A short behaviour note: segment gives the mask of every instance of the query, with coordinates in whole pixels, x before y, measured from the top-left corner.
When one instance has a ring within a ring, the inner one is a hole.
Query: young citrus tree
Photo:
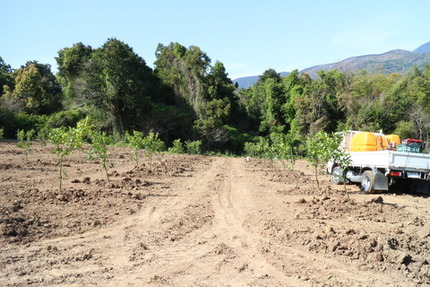
[[[63,177],[67,174],[63,170],[63,162],[65,157],[73,153],[76,146],[76,138],[73,129],[69,128],[68,129],[64,128],[55,128],[48,134],[48,138],[51,143],[56,147],[50,151],[58,156],[58,161],[57,165],[60,167],[59,172],[59,187],[60,193],[62,190],[62,183]]]
[[[346,190],[346,177],[345,179],[346,174],[345,172],[348,166],[350,166],[351,162],[351,158],[350,154],[345,151],[341,146],[340,144],[342,140],[342,133],[335,133],[337,134],[333,134],[334,141],[333,145],[337,142],[337,146],[335,150],[333,150],[331,160],[334,162],[336,171],[332,171],[332,176],[335,180],[335,182],[343,182],[345,192]]]
[[[202,141],[198,140],[194,141],[186,141],[185,144],[187,154],[201,154],[202,152]]]
[[[79,154],[79,158],[81,158],[81,153],[84,149],[83,145],[85,141],[85,138],[89,137],[94,126],[89,123],[89,120],[87,116],[86,118],[82,120],[77,123],[76,128],[73,129],[73,133],[75,138],[75,149],[77,149]]]
[[[133,134],[131,135],[128,133],[126,133],[125,137],[128,144],[131,149],[131,155],[130,157],[131,159],[135,164],[136,169],[139,165],[139,150],[144,148],[144,140],[143,133],[138,131],[133,131]]]
[[[297,157],[294,149],[298,146],[298,140],[294,138],[289,134],[277,133],[271,133],[270,137],[271,141],[271,145],[270,146],[271,152],[273,159],[280,160],[284,166],[289,168],[291,171],[293,168]]]
[[[109,179],[108,168],[113,167],[113,163],[109,161],[109,145],[113,144],[113,140],[105,132],[93,131],[90,134],[91,142],[91,146],[88,152],[89,158],[90,160],[95,159],[99,159],[102,166],[105,171],[108,183]]]
[[[22,130],[18,130],[17,133],[17,138],[19,142],[17,143],[17,147],[24,149],[26,160],[28,163],[28,154],[32,153],[31,152],[30,147],[32,146],[32,142],[31,141],[35,134],[35,131],[32,129],[28,131]]]
[[[184,147],[180,139],[177,139],[173,141],[172,145],[173,146],[168,149],[168,152],[173,153],[179,154],[183,154],[185,151]]]
[[[339,147],[339,140],[337,136],[328,134],[325,132],[321,131],[314,135],[308,135],[305,144],[307,159],[314,168],[315,174],[315,179],[319,188],[319,181],[318,176],[319,170],[323,168],[328,161],[333,157],[334,153]]]
[[[144,152],[145,156],[149,158],[151,163],[152,163],[152,159],[154,154],[159,153],[165,149],[165,147],[164,142],[160,139],[158,134],[156,133],[150,132],[147,136],[143,138],[143,140]]]

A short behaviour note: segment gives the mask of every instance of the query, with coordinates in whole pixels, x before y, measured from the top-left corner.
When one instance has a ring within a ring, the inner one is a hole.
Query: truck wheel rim
[[[369,189],[370,183],[370,179],[368,177],[364,177],[362,184],[363,189],[366,191],[370,190]]]
[[[333,172],[333,182],[338,183],[342,182],[341,181],[343,171],[339,168],[335,168]]]

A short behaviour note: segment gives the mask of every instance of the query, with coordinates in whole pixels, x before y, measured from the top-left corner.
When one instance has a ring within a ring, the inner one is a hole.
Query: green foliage
[[[338,132],[340,133],[335,133],[331,135],[331,138],[327,144],[332,150],[333,148],[330,160],[332,160],[336,165],[340,167],[342,171],[345,171],[346,171],[348,166],[350,166],[351,162],[352,162],[350,154],[345,151],[341,145],[342,140],[343,138],[343,134],[346,132]],[[346,190],[346,180],[345,176],[346,176],[345,172],[344,172],[342,178],[342,180],[344,184],[345,192]],[[331,176],[338,176],[340,175],[334,174]]]
[[[169,147],[168,152],[178,154],[183,154],[185,151],[183,144],[180,139],[177,139],[173,141],[172,146],[173,147]]]
[[[258,137],[256,142],[245,142],[245,153],[249,156],[262,158],[266,158],[272,160],[278,160],[282,162],[284,166],[288,166],[291,170],[293,168],[295,161],[298,156],[296,150],[299,144],[299,141],[289,134],[275,133],[271,133],[269,138]]]
[[[135,163],[136,169],[139,165],[139,150],[144,148],[144,140],[143,133],[138,131],[133,131],[133,134],[131,135],[128,133],[125,134],[125,139],[132,151],[130,158]]]
[[[17,133],[17,138],[19,142],[17,143],[17,147],[24,149],[26,160],[28,163],[28,154],[32,153],[31,152],[30,148],[32,145],[31,139],[32,141],[33,137],[34,139],[35,131],[32,129],[28,131],[22,130],[18,130]]]
[[[205,87],[205,78],[210,62],[210,58],[199,48],[191,45],[188,49],[178,43],[172,43],[167,46],[159,44],[156,51],[155,72],[164,84],[172,89],[174,94],[178,99],[182,99],[186,104],[192,107],[198,118],[202,118],[204,113],[204,100],[207,94]]]
[[[64,48],[58,52],[58,57],[56,57],[59,73],[58,71],[59,80],[62,84],[64,88],[63,91],[66,98],[70,100],[74,99],[78,105],[83,98],[82,92],[83,76],[85,68],[85,64],[88,63],[92,55],[93,51],[90,46],[86,46],[81,43],[77,43],[70,48]]]
[[[41,128],[37,133],[36,139],[37,139],[42,147],[44,147],[48,144],[47,143],[49,136],[49,129],[45,128]]]
[[[143,142],[144,152],[145,156],[149,158],[152,163],[152,158],[154,154],[159,153],[165,149],[165,145],[164,143],[159,137],[158,133],[156,133],[150,132],[147,136],[143,138]]]
[[[291,134],[273,133],[270,135],[271,143],[272,141],[271,148],[272,152],[271,153],[274,159],[280,160],[283,164],[291,169],[293,169],[295,162],[297,158],[297,148],[300,142],[297,138],[294,138]]]
[[[61,108],[61,103],[62,97],[60,84],[59,86],[54,75],[52,74],[50,65],[39,64],[35,61],[27,62],[25,66],[18,70],[15,77],[15,88],[6,94],[5,97],[22,104],[26,112],[36,114],[48,114],[58,110]]]
[[[314,135],[308,135],[305,143],[306,155],[307,159],[314,168],[315,172],[315,178],[318,185],[319,186],[318,174],[319,170],[323,168],[328,161],[334,156],[335,152],[339,147],[339,137],[335,134],[330,134],[321,131]]]
[[[409,121],[401,120],[403,121],[400,121],[396,124],[396,128],[394,132],[395,134],[399,135],[400,138],[415,138],[416,136],[416,131],[414,128],[413,122]]]
[[[135,54],[131,47],[116,39],[110,39],[100,48],[95,50],[85,70],[84,75],[85,84],[83,92],[89,104],[103,111],[107,114],[107,120],[114,133],[123,134],[127,130],[131,130],[138,129],[152,105],[150,100],[151,88],[151,83],[153,78],[151,70],[142,58]]]
[[[202,152],[202,141],[198,140],[194,141],[186,141],[185,143],[185,147],[187,154],[201,154]]]
[[[56,128],[51,130],[48,136],[49,141],[55,146],[51,151],[52,153],[57,155],[58,159],[59,171],[59,190],[62,191],[62,185],[63,177],[67,174],[63,170],[63,162],[65,157],[70,155],[76,147],[76,139],[74,131],[70,128]]]
[[[84,119],[86,114],[83,109],[73,109],[69,110],[66,110],[50,114],[46,122],[46,127],[49,128],[65,127],[69,126],[71,127],[76,126],[76,125],[80,120]]]
[[[2,58],[1,56],[0,59],[0,97],[5,91],[4,86],[11,88],[13,87],[13,74],[12,76],[13,71],[10,65],[6,64]]]
[[[104,132],[94,131],[94,130],[90,132],[91,146],[88,152],[89,157],[90,161],[95,159],[100,160],[100,163],[105,171],[106,177],[109,183],[109,177],[108,168],[113,167],[113,162],[109,162],[109,145],[114,143],[111,137],[110,137]]]
[[[45,124],[47,117],[46,115],[39,115],[29,114],[22,112],[12,112],[7,109],[0,106],[0,122],[4,130],[4,136],[7,138],[16,138],[17,131],[22,129],[29,130],[33,129],[37,131],[41,129]]]
[[[178,43],[157,46],[154,72],[127,44],[115,39],[108,39],[100,48],[94,49],[81,43],[60,50],[56,59],[58,64],[58,79],[52,74],[50,66],[31,61],[15,71],[0,58],[0,122],[6,138],[14,138],[19,130],[36,130],[42,143],[48,129],[66,126],[72,127],[88,115],[90,125],[116,136],[118,142],[126,131],[140,130],[145,134],[149,131],[156,131],[166,143],[180,138],[183,150],[187,152],[186,140],[195,139],[201,142],[200,146],[209,151],[242,153],[244,146],[248,154],[285,161],[292,167],[294,163],[294,157],[302,153],[306,136],[322,131],[329,133],[347,129],[371,131],[383,130],[385,134],[396,132],[402,137],[412,137],[426,140],[430,130],[430,65],[415,67],[407,74],[372,74],[362,71],[351,73],[343,73],[337,70],[318,72],[318,79],[295,70],[285,77],[271,69],[265,71],[253,87],[245,90],[236,90],[223,64],[217,61],[212,67],[210,57],[197,46],[185,47]],[[251,143],[249,135],[264,137],[265,141],[258,139]],[[180,151],[179,143],[171,149]]]
[[[244,146],[244,150],[247,155],[253,157],[263,158],[267,158],[272,159],[272,148],[271,150],[269,139],[267,139],[263,137],[258,137],[256,141],[257,142],[246,142]]]
[[[2,128],[0,128],[0,140],[4,138],[4,129]]]

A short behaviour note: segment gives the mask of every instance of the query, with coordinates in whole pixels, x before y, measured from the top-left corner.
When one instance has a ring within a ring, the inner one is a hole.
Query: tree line
[[[84,119],[97,129],[118,137],[137,131],[147,134],[156,133],[169,146],[177,140],[188,141],[201,141],[205,150],[241,154],[246,146],[251,150],[258,143],[270,144],[271,139],[289,146],[288,154],[303,154],[306,137],[322,131],[329,133],[351,129],[399,134],[403,138],[409,137],[427,140],[430,128],[430,64],[423,69],[414,68],[405,76],[398,74],[370,74],[363,71],[343,73],[337,70],[318,72],[318,79],[313,79],[295,70],[283,78],[273,69],[266,70],[252,87],[245,89],[238,89],[229,77],[223,64],[218,61],[212,64],[208,55],[196,46],[185,47],[179,43],[159,44],[155,52],[156,58],[153,69],[128,45],[117,39],[109,39],[98,49],[81,43],[60,50],[57,57],[58,73],[54,76],[49,65],[30,61],[14,71],[0,56],[0,128],[6,138],[15,138],[18,130],[33,130],[42,135],[51,129],[62,127],[74,127]]]

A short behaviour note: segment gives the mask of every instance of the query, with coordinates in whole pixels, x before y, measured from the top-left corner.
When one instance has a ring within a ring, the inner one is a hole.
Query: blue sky
[[[211,59],[213,64],[217,61],[222,62],[231,78],[260,74],[270,68],[279,72],[304,69],[311,66],[339,61],[352,56],[383,53],[395,49],[413,50],[423,44],[430,41],[430,0],[411,1],[385,0],[337,1],[333,0],[319,1],[314,0],[302,1],[277,0],[253,1],[219,0],[215,1],[193,0],[173,1],[139,0],[1,0],[0,55],[6,63],[17,69],[30,60],[51,64],[55,73],[58,51],[79,42],[97,48],[103,45],[108,38],[116,38],[126,43],[153,68],[155,50],[159,42],[167,46],[171,42],[177,42],[187,47],[194,45],[200,47]]]

